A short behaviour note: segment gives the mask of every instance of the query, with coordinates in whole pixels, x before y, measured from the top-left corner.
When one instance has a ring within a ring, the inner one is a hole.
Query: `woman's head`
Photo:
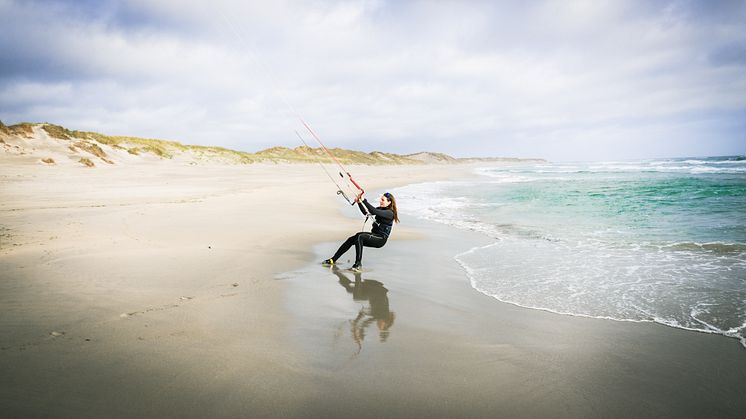
[[[394,221],[398,223],[399,222],[397,209],[396,205],[396,201],[393,195],[389,192],[385,192],[379,199],[379,206],[383,208],[392,209],[394,216]]]

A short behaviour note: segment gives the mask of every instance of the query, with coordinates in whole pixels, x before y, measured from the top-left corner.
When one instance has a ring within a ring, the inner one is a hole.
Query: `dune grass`
[[[209,146],[189,145],[185,146],[185,150],[201,156],[221,156],[242,164],[250,164],[259,161],[253,153],[238,151],[216,146]]]
[[[107,155],[101,147],[95,144],[90,143],[83,141],[78,141],[73,145],[76,147],[92,154],[102,159],[107,157]]]
[[[149,153],[165,159],[171,159],[176,155],[185,152],[189,152],[201,158],[211,159],[215,157],[222,158],[241,164],[249,164],[262,161],[278,161],[294,163],[310,163],[318,161],[325,163],[334,163],[333,159],[322,149],[303,146],[294,148],[280,147],[273,147],[254,153],[233,150],[216,146],[186,145],[176,141],[143,138],[126,136],[110,136],[94,132],[80,131],[73,131],[54,124],[43,124],[42,127],[51,137],[68,140],[74,139],[83,140],[92,140],[115,148],[126,149],[129,154],[138,155]],[[396,154],[376,151],[369,153],[338,148],[334,148],[330,150],[339,162],[346,164],[363,164],[372,165],[395,164],[422,164],[423,161]],[[78,141],[74,144],[81,149],[103,158],[105,154],[101,148],[95,145],[87,146],[85,142]]]
[[[28,123],[20,123],[6,127],[10,135],[14,135],[26,138],[30,138],[34,136],[33,128],[34,124]]]
[[[109,136],[93,132],[85,132],[86,138],[94,140],[102,144],[108,145],[114,148],[127,149],[130,154],[138,155],[141,153],[150,153],[162,158],[171,159],[175,151],[181,150],[185,147],[179,142],[163,140],[124,136]],[[134,148],[126,146],[137,145]],[[134,152],[129,150],[135,150]]]
[[[318,161],[325,163],[334,163],[334,159],[323,149],[301,146],[293,148],[283,147],[273,147],[253,153],[212,146],[187,145],[174,141],[125,136],[111,136],[95,132],[70,130],[61,126],[47,123],[40,124],[22,123],[7,127],[0,120],[0,132],[32,138],[35,126],[40,127],[52,138],[74,141],[69,147],[73,152],[84,150],[109,163],[113,164],[99,144],[126,151],[132,155],[151,154],[163,159],[171,159],[177,156],[206,160],[244,164],[263,162],[312,163]],[[544,161],[540,159],[482,158],[473,159],[467,158],[455,158],[442,153],[423,152],[404,155],[374,151],[370,153],[333,147],[331,152],[341,164],[388,165],[442,163],[467,163],[487,161],[524,162]]]
[[[401,155],[376,151],[368,153],[364,152],[337,148],[333,148],[329,150],[339,162],[343,164],[358,164],[375,165],[398,164],[422,164],[422,161],[409,158]],[[321,148],[313,148],[305,146],[300,146],[295,148],[279,147],[272,147],[255,153],[255,155],[267,160],[279,160],[289,162],[312,162],[319,161],[323,163],[334,163],[333,158]]]
[[[65,140],[69,140],[75,137],[74,132],[60,126],[52,124],[43,124],[42,129],[51,137]]]

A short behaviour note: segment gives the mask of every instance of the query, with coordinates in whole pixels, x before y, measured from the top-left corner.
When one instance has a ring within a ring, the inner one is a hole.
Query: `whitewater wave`
[[[460,229],[479,232],[494,239],[494,244],[470,250],[455,257],[475,289],[498,300],[524,307],[568,315],[623,321],[654,322],[678,328],[739,338],[745,347],[746,301],[746,227],[741,209],[744,201],[746,160],[734,158],[690,158],[652,161],[485,167],[474,170],[478,177],[464,181],[429,182],[400,188],[396,192],[404,213]],[[732,175],[714,175],[710,173],[736,173]]]
[[[637,161],[610,161],[590,163],[560,164],[542,164],[527,166],[522,166],[479,168],[475,170],[479,175],[497,177],[497,174],[511,173],[516,174],[550,174],[555,173],[564,174],[587,173],[619,173],[642,172],[683,173],[700,174],[704,173],[723,174],[746,173],[746,157],[740,156],[732,157],[696,159],[681,159]],[[523,179],[519,179],[515,181],[529,181]]]
[[[543,282],[516,288],[507,284],[496,287],[489,275],[485,275],[485,267],[468,260],[484,261],[486,257],[478,255],[492,248],[505,245],[504,243],[496,242],[488,245],[475,247],[453,257],[464,270],[471,286],[479,292],[502,302],[525,308],[544,311],[562,315],[628,322],[652,322],[679,329],[716,334],[738,339],[746,349],[746,320],[742,319],[740,324],[726,328],[715,323],[720,320],[719,313],[712,313],[711,309],[718,304],[707,302],[695,302],[678,314],[674,311],[666,313],[655,306],[656,295],[665,295],[665,290],[660,290],[650,295],[634,295],[648,290],[650,286],[664,287],[669,286],[669,281],[661,281],[651,284],[643,284],[639,278],[616,284],[596,284],[596,289],[583,289],[583,285],[564,283],[562,278],[543,277]],[[556,292],[558,286],[565,287],[564,291],[575,301],[563,301],[563,297],[547,299],[555,304],[540,303],[537,299],[526,298],[529,287],[533,293],[551,291]],[[594,305],[576,303],[593,299],[601,294],[612,293],[614,286],[625,287],[625,292],[608,301],[600,300],[598,305],[602,310],[593,310]],[[627,271],[633,274],[642,268],[639,266],[630,266]],[[533,280],[529,277],[515,280],[522,282]],[[521,273],[515,269],[512,275],[517,276]],[[746,297],[741,303],[746,306]]]

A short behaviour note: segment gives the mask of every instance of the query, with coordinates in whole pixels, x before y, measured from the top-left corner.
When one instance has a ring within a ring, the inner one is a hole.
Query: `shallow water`
[[[494,239],[493,243],[454,256],[466,271],[474,288],[497,299],[522,306],[566,314],[632,321],[654,321],[671,326],[737,337],[746,346],[746,179],[746,159],[741,156],[615,162],[565,163],[480,168],[475,180],[416,184],[395,190],[404,214],[481,232]]]

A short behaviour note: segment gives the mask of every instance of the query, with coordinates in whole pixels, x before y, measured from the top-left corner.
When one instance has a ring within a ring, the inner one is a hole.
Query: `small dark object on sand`
[[[240,284],[236,282],[236,283],[231,284],[233,285],[231,286],[236,287]]]
[[[208,245],[208,249],[211,249],[211,246]]]

